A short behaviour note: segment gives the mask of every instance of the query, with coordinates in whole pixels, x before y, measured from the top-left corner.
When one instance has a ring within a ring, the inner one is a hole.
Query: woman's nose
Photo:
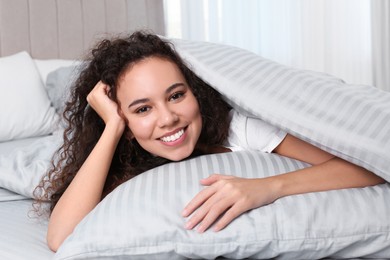
[[[159,123],[159,127],[171,126],[177,122],[179,118],[176,112],[172,109],[168,107],[162,107],[164,108],[160,108],[159,119],[158,118]]]

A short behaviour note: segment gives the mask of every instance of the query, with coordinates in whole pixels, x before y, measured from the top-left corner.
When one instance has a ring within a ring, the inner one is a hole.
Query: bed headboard
[[[95,43],[97,39],[109,34],[127,33],[139,29],[149,29],[158,34],[164,35],[163,0],[0,0],[0,56],[10,55],[23,50],[28,51],[33,58],[42,59],[56,58],[67,59],[76,59],[81,57],[85,51]]]

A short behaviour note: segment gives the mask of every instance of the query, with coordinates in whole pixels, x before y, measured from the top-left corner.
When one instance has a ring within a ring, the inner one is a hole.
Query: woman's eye
[[[147,112],[151,109],[150,108],[145,106],[146,107],[141,107],[136,110],[136,113],[140,114],[143,113]]]
[[[172,96],[171,94],[170,100],[176,100],[184,96],[184,93],[182,92],[178,92],[174,93]]]

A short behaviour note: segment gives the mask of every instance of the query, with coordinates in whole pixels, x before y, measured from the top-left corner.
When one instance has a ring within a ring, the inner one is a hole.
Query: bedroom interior
[[[214,42],[188,35],[182,39],[171,39],[179,53],[195,72],[219,91],[234,108],[254,117],[258,117],[331,153],[365,168],[385,179],[387,183],[370,187],[311,193],[282,198],[269,205],[245,213],[221,232],[199,234],[183,229],[184,221],[180,214],[181,209],[201,187],[197,180],[215,172],[232,172],[241,177],[267,177],[307,167],[305,163],[277,155],[246,151],[207,155],[176,163],[167,164],[148,171],[121,185],[105,198],[77,227],[55,254],[46,245],[47,220],[46,216],[36,216],[32,210],[33,190],[50,165],[51,156],[62,141],[62,126],[58,121],[71,84],[77,75],[78,64],[85,54],[100,38],[127,34],[138,29],[148,29],[162,36],[177,38],[179,30],[189,30],[186,24],[173,30],[168,25],[173,13],[167,10],[167,0],[0,0],[0,258],[13,260],[36,259],[249,259],[390,259],[390,168],[390,51],[390,33],[389,20],[390,8],[389,1],[374,1],[370,7],[372,27],[372,84],[358,84],[346,82],[336,75],[285,64],[219,39]],[[195,8],[192,1],[183,1],[181,9],[175,11],[181,18],[197,14],[205,5]]]

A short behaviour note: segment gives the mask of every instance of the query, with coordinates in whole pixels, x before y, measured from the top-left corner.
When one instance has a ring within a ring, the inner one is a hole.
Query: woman
[[[190,217],[185,228],[190,229],[197,227],[197,232],[203,232],[215,222],[213,229],[217,231],[222,229],[240,214],[254,208],[271,203],[281,197],[301,193],[373,185],[384,182],[381,178],[366,170],[336,157],[259,120],[247,118],[230,109],[219,94],[192,72],[184,63],[169,43],[152,34],[137,32],[127,38],[102,41],[91,53],[84,68],[72,89],[72,96],[65,109],[64,116],[68,124],[64,134],[64,143],[59,152],[59,158],[37,189],[44,192],[41,198],[49,198],[52,203],[47,239],[49,247],[55,252],[74,228],[105,196],[121,183],[146,170],[171,161],[179,161],[196,155],[246,149],[243,140],[251,133],[256,133],[257,149],[266,152],[273,152],[309,163],[312,167],[272,177],[257,179],[247,179],[214,174],[200,182],[206,186],[183,210],[183,217]]]

